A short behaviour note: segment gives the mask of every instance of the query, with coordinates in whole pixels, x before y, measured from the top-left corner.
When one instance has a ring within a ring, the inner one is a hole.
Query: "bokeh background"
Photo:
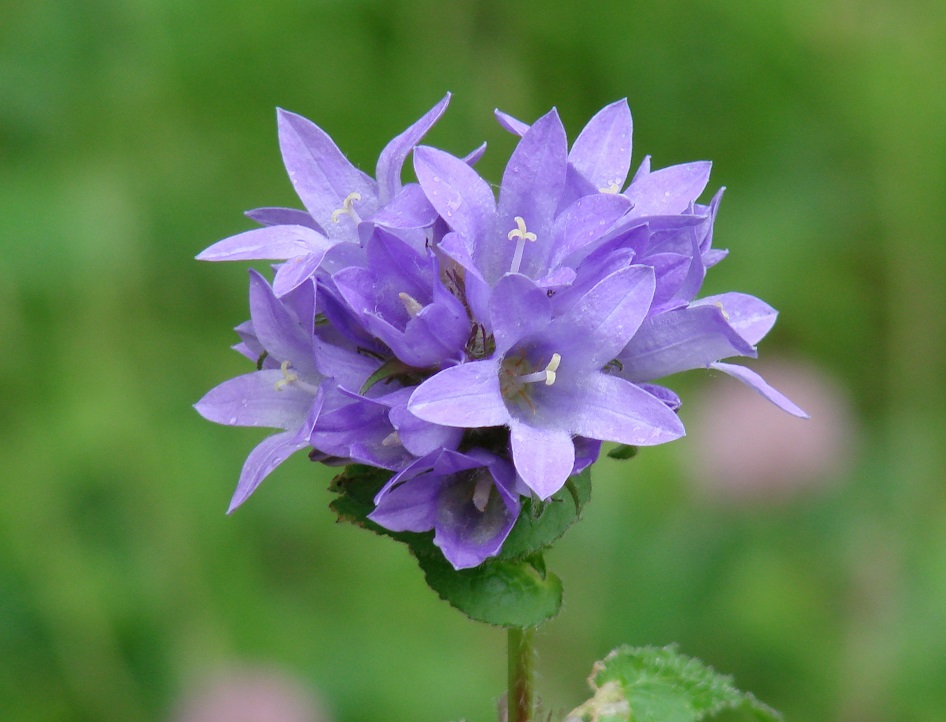
[[[946,712],[946,386],[946,201],[946,5],[936,0],[844,0],[555,3],[535,0],[240,0],[33,0],[0,4],[0,478],[0,716],[5,722],[192,720],[314,720],[316,704],[334,721],[491,720],[504,684],[504,633],[469,622],[433,596],[404,548],[332,522],[327,470],[298,457],[281,467],[237,514],[224,514],[243,459],[263,433],[213,426],[190,408],[208,388],[247,369],[231,329],[247,316],[245,266],[197,264],[192,256],[217,239],[252,227],[241,211],[263,205],[298,205],[279,160],[273,108],[288,108],[320,123],[358,165],[370,171],[383,144],[452,89],[455,100],[428,140],[459,155],[488,140],[480,171],[497,182],[513,142],[491,119],[496,106],[530,122],[555,104],[573,137],[598,107],[626,95],[635,119],[635,165],[648,152],[658,167],[701,158],[715,161],[711,187],[728,186],[714,238],[732,253],[707,279],[706,293],[739,290],[760,295],[782,312],[755,366],[812,413],[811,422],[783,418],[739,384],[695,372],[675,380],[690,436],[625,463],[602,462],[587,516],[548,557],[567,587],[564,612],[540,631],[540,690],[551,708],[563,710],[582,701],[591,663],[619,644],[680,644],[795,720],[942,720]]]

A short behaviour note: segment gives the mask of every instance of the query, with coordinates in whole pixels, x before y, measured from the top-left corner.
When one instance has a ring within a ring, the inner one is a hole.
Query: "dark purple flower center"
[[[504,356],[500,364],[499,378],[501,394],[506,403],[535,414],[536,408],[532,398],[537,387],[550,386],[555,383],[558,368],[562,357],[557,353],[549,353],[533,349],[520,347],[512,350]]]
[[[492,540],[507,522],[507,511],[501,495],[494,490],[494,479],[487,468],[479,468],[455,474],[451,481],[445,484],[438,498],[437,519],[437,527],[450,529],[459,537],[475,545],[484,544]]]

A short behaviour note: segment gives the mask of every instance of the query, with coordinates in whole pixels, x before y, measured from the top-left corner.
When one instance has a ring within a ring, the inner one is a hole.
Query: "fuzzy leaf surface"
[[[781,716],[749,693],[741,692],[733,686],[731,677],[719,674],[699,661],[680,654],[674,646],[663,647],[620,647],[596,664],[588,681],[595,695],[567,716],[563,722],[698,722],[712,719],[724,711],[736,713],[736,719],[753,720],[757,722],[779,722]]]

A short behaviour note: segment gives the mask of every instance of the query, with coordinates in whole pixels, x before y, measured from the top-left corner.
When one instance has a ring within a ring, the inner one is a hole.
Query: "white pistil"
[[[422,304],[405,292],[398,293],[399,300],[401,301],[410,317],[413,318],[425,308]]]
[[[478,479],[474,488],[472,499],[475,508],[481,513],[485,511],[487,506],[492,489],[493,484],[492,479],[488,473],[484,473]]]
[[[297,381],[298,381],[298,375],[290,370],[290,362],[286,360],[281,363],[280,369],[284,377],[275,382],[274,387],[276,391],[282,391],[287,386]]]
[[[353,207],[354,201],[360,201],[362,197],[359,192],[352,192],[344,199],[342,208],[336,209],[331,216],[332,223],[338,223],[342,215],[349,215],[356,224],[362,221]]]
[[[608,187],[598,188],[599,192],[604,193],[617,194],[620,190],[620,181],[616,180],[609,181]]]
[[[551,358],[545,369],[533,373],[517,376],[516,379],[523,383],[537,383],[542,382],[549,386],[554,384],[558,375],[556,373],[561,361],[561,356],[557,353],[553,353]]]
[[[397,431],[394,431],[383,439],[381,442],[381,446],[386,448],[398,445],[401,443]]]
[[[553,353],[549,363],[546,368],[546,375],[545,384],[550,386],[553,385],[556,379],[556,373],[561,361],[561,356],[557,353]]]
[[[514,217],[517,227],[509,232],[507,235],[508,240],[518,239],[511,266],[510,273],[518,273],[521,263],[526,240],[534,243],[537,239],[537,234],[527,231],[524,218],[520,216]]]
[[[317,387],[299,378],[298,374],[291,370],[291,363],[288,359],[281,363],[280,368],[283,377],[275,382],[274,389],[279,392],[292,385],[309,393],[315,395],[318,391]]]

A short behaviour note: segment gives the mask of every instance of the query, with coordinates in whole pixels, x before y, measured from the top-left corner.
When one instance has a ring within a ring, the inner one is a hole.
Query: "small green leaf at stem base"
[[[540,558],[532,561],[489,561],[471,569],[455,570],[444,558],[435,557],[417,557],[428,584],[440,597],[474,620],[505,627],[535,627],[557,614],[562,604],[562,583],[556,575],[546,572]]]

